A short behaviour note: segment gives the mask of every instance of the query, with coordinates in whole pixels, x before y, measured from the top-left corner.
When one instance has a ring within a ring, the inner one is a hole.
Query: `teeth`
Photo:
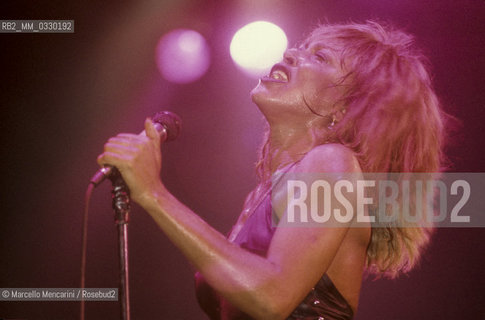
[[[271,73],[270,77],[276,80],[287,81],[288,81],[288,77],[287,76],[283,71],[279,70],[276,70]]]

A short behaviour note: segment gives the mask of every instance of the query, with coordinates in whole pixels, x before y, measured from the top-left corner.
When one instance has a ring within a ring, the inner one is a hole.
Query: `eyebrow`
[[[313,41],[313,43],[310,39],[310,41],[306,41],[301,44],[298,46],[299,48],[303,47],[304,49],[308,49],[310,48],[318,50],[318,51],[323,49],[324,50],[331,50],[331,48],[323,43],[319,41]]]

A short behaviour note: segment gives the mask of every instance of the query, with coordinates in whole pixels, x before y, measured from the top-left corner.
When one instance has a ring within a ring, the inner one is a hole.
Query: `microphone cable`
[[[80,290],[82,290],[85,288],[86,268],[87,237],[89,206],[92,194],[95,187],[94,183],[90,183],[87,188],[85,194],[83,221],[82,234],[82,240],[81,263],[81,269]],[[80,312],[80,320],[85,320],[85,303],[81,291]]]

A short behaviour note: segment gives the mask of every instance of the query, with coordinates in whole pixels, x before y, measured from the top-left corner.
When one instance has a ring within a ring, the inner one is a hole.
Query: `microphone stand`
[[[118,240],[120,272],[119,298],[121,299],[121,313],[120,315],[122,320],[130,320],[129,289],[128,262],[128,234],[127,230],[130,207],[130,192],[120,173],[115,167],[106,166],[95,173],[90,182],[95,188],[107,177],[112,181],[112,206],[115,212],[115,223],[118,229]],[[155,129],[159,132],[162,142],[174,140],[179,134],[181,127],[181,119],[174,113],[167,111],[160,111],[152,119]],[[85,262],[85,244],[83,241],[83,252],[82,265],[81,269],[84,270]],[[84,305],[82,301],[81,306],[81,319],[84,319]],[[81,280],[82,287],[84,284],[84,271],[82,271]],[[86,226],[87,218],[85,218],[85,230]],[[84,234],[83,239],[86,239]]]
[[[120,316],[122,320],[130,320],[129,287],[128,260],[128,234],[127,230],[128,224],[128,217],[130,210],[130,199],[129,190],[117,169],[113,166],[109,179],[111,180],[113,188],[112,193],[112,204],[115,214],[115,223],[118,229],[118,250],[120,270],[120,288],[119,296],[121,304],[121,312]]]

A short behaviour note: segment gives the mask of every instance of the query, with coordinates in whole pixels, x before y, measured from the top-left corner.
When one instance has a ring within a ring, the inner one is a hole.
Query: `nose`
[[[291,66],[296,66],[298,61],[297,50],[294,48],[290,48],[292,49],[287,49],[284,53],[283,57],[283,61],[287,64]]]
[[[295,48],[290,48],[292,49],[288,49],[284,52],[283,59],[284,63],[285,63],[291,66],[297,66],[299,63],[303,58],[299,50]]]

